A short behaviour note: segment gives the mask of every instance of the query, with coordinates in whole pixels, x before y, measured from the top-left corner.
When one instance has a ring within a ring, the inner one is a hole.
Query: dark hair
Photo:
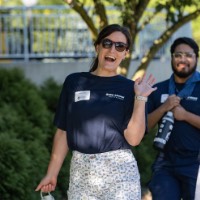
[[[176,47],[181,44],[186,44],[190,46],[194,51],[194,52],[196,55],[196,57],[199,57],[199,47],[197,43],[191,38],[185,37],[182,37],[178,38],[175,40],[171,46],[170,52],[172,53],[170,54],[173,54],[175,50]]]
[[[108,36],[114,32],[118,31],[119,32],[123,33],[125,36],[127,40],[127,51],[130,48],[131,44],[131,35],[128,28],[126,27],[121,26],[117,24],[113,24],[109,25],[103,28],[98,35],[98,36],[95,42],[94,41],[94,45],[95,47],[100,44],[103,39]],[[90,72],[92,72],[96,70],[98,66],[98,57],[96,57],[93,62],[89,71]]]

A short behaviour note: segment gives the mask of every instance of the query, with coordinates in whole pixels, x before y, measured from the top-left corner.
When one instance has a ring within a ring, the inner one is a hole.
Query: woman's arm
[[[66,132],[60,129],[57,129],[57,130],[54,137],[53,145],[50,162],[49,163],[47,173],[46,175],[41,181],[35,190],[36,191],[42,190],[44,192],[49,192],[54,191],[57,183],[57,177],[58,175],[64,160],[67,154],[69,149],[67,143],[67,141]]]
[[[124,132],[124,135],[128,143],[133,146],[137,146],[140,142],[142,139],[144,135],[146,127],[145,118],[145,103],[147,102],[139,100],[135,100],[133,111],[131,118],[128,124],[127,128]]]
[[[152,88],[152,86],[155,82],[155,79],[151,74],[146,80],[145,75],[142,79],[140,78],[135,81],[134,87],[135,97],[134,106],[131,118],[128,124],[127,129],[125,129],[124,134],[125,137],[127,141],[130,145],[134,146],[138,145],[141,141],[144,135],[146,127],[146,126],[145,105],[147,100],[147,98],[151,93],[157,89],[158,88]]]

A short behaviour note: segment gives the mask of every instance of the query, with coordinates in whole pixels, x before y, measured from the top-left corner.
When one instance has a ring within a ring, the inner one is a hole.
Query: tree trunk
[[[147,53],[146,54],[141,60],[141,62],[137,69],[135,74],[132,77],[132,79],[137,79],[135,78],[143,76],[148,66],[148,65],[158,51],[169,39],[177,30],[185,24],[194,19],[200,14],[200,10],[198,10],[193,13],[183,17],[176,23],[174,24],[169,28],[161,35],[159,39],[155,40],[154,42]]]

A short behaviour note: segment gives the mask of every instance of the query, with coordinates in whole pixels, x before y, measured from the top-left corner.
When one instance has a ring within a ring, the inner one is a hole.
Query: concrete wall
[[[40,85],[48,78],[52,77],[55,81],[59,83],[63,83],[64,80],[67,75],[74,72],[89,71],[91,62],[91,60],[69,60],[71,61],[55,62],[43,62],[37,61],[27,62],[0,62],[0,67],[2,67],[10,69],[16,67],[21,68],[24,72],[26,77],[38,85]],[[171,72],[172,74],[170,61],[167,61],[153,60],[150,64],[147,71],[147,75],[151,73],[155,76],[157,82],[167,79],[171,74]],[[129,71],[128,74],[128,78],[131,78],[135,71],[139,63],[139,61],[135,60],[131,62],[131,66]],[[200,68],[199,66],[198,69]]]

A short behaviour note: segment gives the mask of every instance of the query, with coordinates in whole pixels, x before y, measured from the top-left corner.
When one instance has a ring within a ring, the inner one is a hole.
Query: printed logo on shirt
[[[115,98],[120,100],[124,100],[124,96],[118,94],[106,93],[106,96],[110,98]]]
[[[189,96],[185,98],[187,99],[185,100],[197,101],[198,99],[198,97]]]
[[[169,95],[170,94],[162,94],[161,97],[161,103],[164,103],[167,99]]]
[[[89,100],[90,98],[90,91],[88,90],[84,90],[86,91],[79,91],[75,92],[75,102],[81,101],[84,100]]]

